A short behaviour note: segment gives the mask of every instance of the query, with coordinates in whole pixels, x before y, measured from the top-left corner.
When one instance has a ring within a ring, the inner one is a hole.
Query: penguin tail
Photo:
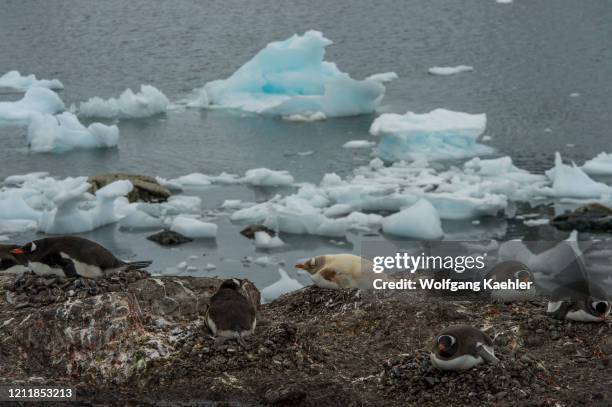
[[[126,271],[130,271],[135,270],[145,269],[152,264],[152,261],[137,261],[139,262],[134,262],[126,263],[124,267],[125,272]]]

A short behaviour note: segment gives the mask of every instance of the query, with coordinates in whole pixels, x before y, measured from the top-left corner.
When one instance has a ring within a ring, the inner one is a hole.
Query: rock
[[[155,242],[163,246],[173,246],[183,244],[192,241],[192,239],[174,231],[165,230],[147,237],[148,240]]]
[[[258,232],[263,231],[270,235],[270,236],[274,236],[277,234],[273,230],[263,225],[253,224],[255,225],[250,225],[244,228],[240,233],[241,234],[249,239],[254,239],[255,237],[255,233]]]
[[[587,231],[596,232],[603,232],[612,231],[612,209],[597,203],[590,203],[573,211],[567,212],[557,216],[551,220],[550,224],[561,230],[569,231],[573,230],[577,230],[581,232]]]
[[[128,194],[128,198],[129,202],[150,202],[155,203],[167,201],[171,194],[169,190],[161,185],[153,178],[148,176],[119,173],[114,173],[110,174],[101,174],[89,177],[88,181],[91,185],[90,192],[93,193],[99,189],[109,184],[118,180],[128,180],[132,183],[134,187],[133,191]]]

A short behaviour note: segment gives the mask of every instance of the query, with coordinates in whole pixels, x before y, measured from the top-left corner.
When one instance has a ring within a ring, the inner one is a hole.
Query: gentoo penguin
[[[98,243],[76,236],[58,236],[33,241],[21,247],[11,250],[11,254],[22,256],[26,259],[29,268],[38,275],[55,275],[63,277],[75,277],[80,276],[88,278],[97,278],[104,277],[109,271],[125,271],[145,268],[150,265],[151,261],[131,262],[125,262],[116,258],[112,253]]]
[[[501,283],[512,282],[530,283],[528,289],[507,289],[491,290],[488,292],[491,298],[495,301],[505,302],[526,301],[533,299],[536,295],[535,281],[531,272],[526,265],[518,261],[511,260],[502,262],[495,265],[485,274],[485,279],[489,279],[493,282]]]
[[[236,339],[240,344],[244,345],[243,338],[253,333],[256,326],[256,311],[254,307],[247,297],[243,293],[242,282],[236,278],[224,280],[216,293],[211,297],[209,306],[207,310],[205,320],[212,334],[218,342],[223,342],[228,339]]]
[[[309,272],[313,281],[318,287],[335,289],[344,288],[373,289],[373,282],[377,279],[390,280],[386,275],[373,272],[373,264],[370,260],[351,254],[335,254],[313,257],[301,263],[294,266]]]
[[[478,329],[474,327],[466,325],[458,325],[447,328],[437,335],[433,344],[430,356],[431,364],[440,370],[460,370],[469,369],[485,361],[495,364],[500,361],[494,356],[493,343],[489,336]]]
[[[15,255],[11,253],[11,250],[17,249],[20,246],[12,245],[0,245],[0,274],[21,274],[29,270],[26,264],[27,264],[23,256]]]
[[[610,313],[611,307],[609,298],[605,291],[598,285],[591,283],[587,279],[570,284],[566,284],[560,287],[552,293],[551,298],[548,304],[547,313],[554,318],[585,322],[603,322]]]

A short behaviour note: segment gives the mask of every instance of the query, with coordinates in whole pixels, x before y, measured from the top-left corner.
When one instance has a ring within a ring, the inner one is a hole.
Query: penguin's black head
[[[590,312],[594,315],[598,317],[603,318],[610,312],[610,302],[605,300],[592,299],[589,304]]]
[[[219,288],[219,290],[224,289],[229,289],[239,291],[241,288],[241,281],[235,278],[233,278],[231,279],[224,280]]]
[[[30,242],[21,247],[11,250],[11,254],[18,255],[28,255],[34,253],[38,248],[36,243],[34,242]]]
[[[456,338],[453,336],[448,334],[444,334],[439,336],[436,341],[437,348],[436,349],[440,356],[445,357],[452,357],[456,353],[458,346]]]

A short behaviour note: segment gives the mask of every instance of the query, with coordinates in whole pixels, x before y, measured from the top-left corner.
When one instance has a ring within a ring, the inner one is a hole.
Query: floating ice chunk
[[[398,79],[398,77],[397,73],[393,72],[386,72],[384,73],[380,73],[372,75],[366,78],[366,80],[368,80],[383,83],[391,82],[392,81]]]
[[[175,183],[179,185],[183,188],[189,188],[207,186],[212,183],[209,176],[204,174],[198,173],[190,173],[192,174],[185,175],[169,181],[172,183]]]
[[[366,148],[374,146],[376,143],[371,141],[365,140],[352,140],[342,145],[343,148]]]
[[[65,185],[67,188],[58,192],[52,199],[56,207],[43,213],[38,229],[48,234],[57,234],[80,233],[93,230],[109,224],[115,223],[121,219],[122,206],[128,206],[126,195],[134,188],[131,182],[124,180],[116,181],[96,191],[94,201],[87,192],[90,186],[86,181],[86,176],[70,180],[73,185]],[[90,208],[82,209],[82,204],[90,200]]]
[[[496,3],[501,4],[509,4],[513,3],[513,0],[496,0]]]
[[[36,180],[42,178],[48,177],[50,173],[46,172],[34,172],[30,173],[21,175],[13,175],[6,178],[4,182],[7,185],[19,185],[29,181]]]
[[[185,216],[177,216],[173,221],[170,230],[177,232],[187,237],[194,238],[215,238],[217,233],[218,226],[213,223],[203,222],[199,220]]]
[[[243,202],[240,200],[225,200],[221,206],[222,208],[229,209],[241,209],[243,206]]]
[[[241,181],[247,184],[255,186],[268,187],[289,186],[294,183],[294,178],[286,171],[276,171],[265,168],[247,170],[244,177]]]
[[[612,175],[612,155],[605,152],[602,152],[594,158],[590,160],[586,161],[582,168],[585,173],[593,175]]]
[[[261,293],[264,298],[269,301],[273,300],[279,297],[284,294],[294,291],[298,290],[304,287],[300,282],[292,278],[288,275],[286,271],[281,268],[279,268],[280,279],[271,285],[262,289]]]
[[[424,239],[428,239],[432,240],[441,238],[443,235],[440,218],[434,206],[426,200],[422,199],[413,205],[397,213],[384,218],[382,221],[382,227],[384,232],[390,234],[409,238]]]
[[[523,221],[524,225],[532,227],[535,226],[537,226],[549,224],[550,220],[548,219],[542,218],[540,219],[535,219],[527,220]]]
[[[317,31],[308,31],[303,36],[295,35],[283,41],[270,43],[262,50],[227,79],[210,82],[205,85],[204,90],[211,105],[244,110],[245,111],[285,117],[299,115],[306,117],[318,112],[322,113],[327,117],[347,116],[374,112],[384,95],[385,87],[376,80],[356,80],[339,70],[334,63],[324,61],[325,47],[333,43]]]
[[[20,100],[13,102],[0,102],[0,121],[23,123],[28,123],[33,116],[40,113],[54,114],[63,111],[65,107],[63,102],[56,93],[48,89],[39,87],[31,87]]]
[[[561,156],[557,151],[555,158],[555,167],[545,173],[553,181],[552,190],[552,195],[556,197],[583,198],[596,198],[604,195],[608,195],[612,194],[612,188],[605,184],[593,180],[580,168],[573,163],[571,166],[563,164]]]
[[[148,213],[142,210],[138,209],[134,209],[129,212],[126,216],[119,221],[119,226],[129,229],[155,229],[163,227],[163,223],[162,219],[152,216]]]
[[[36,230],[37,226],[36,222],[32,220],[16,219],[6,220],[0,219],[0,233],[9,234],[16,234],[23,233],[29,231]]]
[[[162,212],[166,215],[175,215],[188,213],[191,214],[197,214],[201,212],[201,206],[202,202],[200,198],[196,196],[174,195],[169,198],[165,203],[161,204],[162,208]]]
[[[455,74],[463,72],[473,71],[473,66],[459,65],[454,67],[440,67],[436,66],[436,67],[429,68],[428,73],[434,75],[441,75],[443,76]]]
[[[459,159],[473,156],[490,154],[494,151],[489,147],[477,143],[477,138],[484,132],[486,125],[486,114],[471,114],[451,111],[443,109],[437,109],[428,113],[420,114],[409,112],[404,115],[394,114],[383,114],[374,121],[370,129],[370,133],[377,136],[383,136],[375,151],[378,156],[387,161],[427,159],[432,160]]]
[[[33,86],[59,90],[64,89],[63,84],[57,79],[48,80],[46,79],[37,79],[35,75],[31,74],[26,76],[22,76],[19,71],[14,70],[8,72],[0,77],[0,88],[9,88],[20,91],[25,91]]]
[[[286,116],[282,116],[284,120],[296,122],[308,122],[326,120],[327,116],[322,112],[316,112],[312,113],[306,112],[302,114],[294,114]]]
[[[346,215],[352,212],[354,208],[350,205],[346,204],[336,204],[324,210],[324,215],[328,217],[335,217],[339,216]]]
[[[149,85],[141,85],[140,92],[134,93],[131,89],[127,89],[117,98],[110,98],[106,100],[99,97],[95,97],[81,103],[79,107],[79,115],[86,117],[125,118],[143,118],[166,112],[169,104],[169,100],[163,93],[153,86]]]
[[[189,107],[196,108],[204,108],[208,107],[210,102],[209,101],[208,96],[205,90],[201,89],[196,92],[196,97],[192,100],[187,103],[188,108]]]
[[[86,127],[80,123],[77,117],[73,113],[65,112],[56,116],[49,114],[35,114],[29,123],[27,137],[30,148],[36,152],[62,152],[74,149],[109,148],[117,146],[119,135],[119,129],[116,125],[109,126],[99,123],[93,123]]]
[[[281,247],[286,244],[277,236],[272,237],[264,231],[259,231],[255,233],[255,237],[254,242],[256,247],[260,249],[269,249]]]
[[[505,196],[492,194],[486,194],[482,197],[477,197],[463,196],[459,194],[443,193],[436,193],[434,194],[425,194],[425,196],[432,204],[436,209],[441,219],[456,220],[472,219],[484,216],[494,216],[506,209],[507,205],[507,200]]]

